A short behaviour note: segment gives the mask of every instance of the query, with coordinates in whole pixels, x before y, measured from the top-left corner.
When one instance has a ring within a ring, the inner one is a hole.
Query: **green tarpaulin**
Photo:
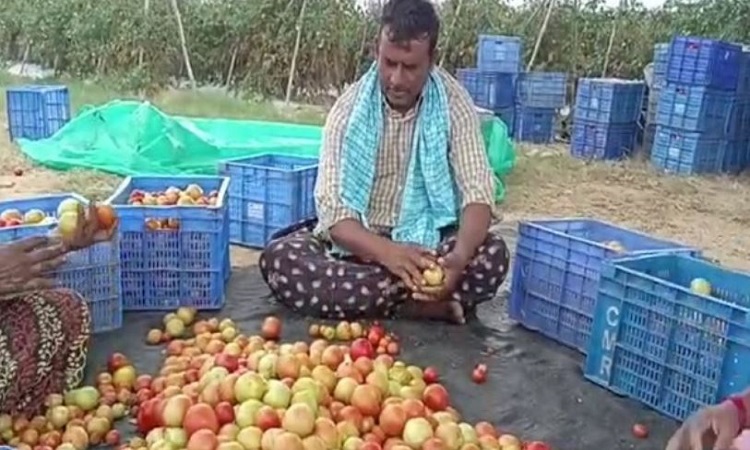
[[[322,134],[322,127],[279,123],[217,119],[191,118],[167,115],[149,103],[126,101],[114,101],[99,107],[88,107],[50,138],[37,141],[19,139],[18,144],[24,153],[38,163],[59,170],[78,168],[94,169],[125,176],[151,174],[173,175],[178,174],[212,174],[216,172],[217,163],[222,160],[268,153],[317,157]],[[483,133],[488,154],[494,171],[499,180],[511,170],[515,163],[515,153],[504,123],[497,118],[483,118]],[[497,193],[498,202],[505,198],[504,184],[499,181]]]

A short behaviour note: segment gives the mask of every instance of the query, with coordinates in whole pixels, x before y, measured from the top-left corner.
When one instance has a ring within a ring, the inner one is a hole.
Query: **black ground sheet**
[[[580,368],[582,356],[518,326],[508,325],[503,319],[504,300],[500,298],[482,306],[478,313],[479,318],[462,327],[437,323],[387,322],[386,326],[401,338],[402,360],[421,366],[431,365],[438,368],[442,381],[450,391],[452,402],[469,423],[486,420],[514,434],[548,442],[557,450],[593,450],[662,449],[677,424],[631,401],[619,398],[583,379]],[[265,315],[276,314],[283,318],[283,341],[308,340],[307,329],[312,321],[295,316],[267,299],[268,293],[257,270],[234,273],[230,282],[227,304],[221,312],[201,314],[207,316],[231,317],[245,334],[258,334]],[[108,356],[115,351],[123,352],[133,361],[140,373],[156,373],[163,358],[162,347],[145,346],[144,339],[148,329],[160,326],[163,313],[127,313],[121,330],[95,336],[88,366],[87,381],[92,382],[97,368],[102,368]],[[471,370],[479,361],[488,365],[489,377],[484,385],[476,385],[471,380]],[[634,423],[647,424],[651,434],[645,441],[632,438],[631,429]],[[122,426],[124,432],[130,427]]]

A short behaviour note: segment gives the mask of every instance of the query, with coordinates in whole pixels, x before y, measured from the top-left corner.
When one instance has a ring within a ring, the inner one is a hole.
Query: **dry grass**
[[[645,163],[635,161],[613,164],[594,163],[588,164],[568,158],[565,146],[524,146],[519,149],[518,166],[507,181],[509,194],[504,208],[507,221],[544,217],[585,216],[599,218],[700,247],[728,266],[750,270],[750,233],[746,229],[750,223],[750,178],[707,177],[703,178],[682,178],[658,174]],[[55,172],[32,164],[7,139],[7,133],[0,133],[0,199],[53,192],[76,191],[95,199],[106,198],[119,181],[118,177],[90,171]],[[168,113],[191,116],[281,120],[309,123],[320,123],[322,116],[320,109],[303,107],[285,108],[265,103],[253,103],[230,98],[214,92],[197,93],[168,91],[151,100]],[[98,85],[70,83],[74,110],[85,104],[97,104],[121,97],[115,92]],[[248,266],[256,261],[256,252],[233,249],[233,266]],[[0,123],[5,123],[4,95],[0,95]],[[0,78],[0,87],[19,81]],[[13,173],[18,167],[24,171],[24,176],[16,177]]]

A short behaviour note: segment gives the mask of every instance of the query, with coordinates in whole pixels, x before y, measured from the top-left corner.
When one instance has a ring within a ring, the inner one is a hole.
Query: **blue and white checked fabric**
[[[398,223],[392,231],[392,239],[398,242],[413,243],[432,249],[437,248],[440,240],[440,229],[457,221],[457,202],[454,184],[448,160],[450,132],[450,120],[446,90],[437,72],[433,69],[424,88],[416,126]],[[377,67],[374,63],[361,81],[343,140],[341,179],[341,197],[346,206],[357,212],[365,226],[371,191],[374,181],[377,155],[383,131],[384,98],[379,80]]]

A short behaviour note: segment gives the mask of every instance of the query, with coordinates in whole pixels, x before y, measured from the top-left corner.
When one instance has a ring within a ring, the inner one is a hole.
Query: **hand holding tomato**
[[[78,205],[78,219],[73,230],[69,234],[63,234],[62,239],[68,251],[80,250],[100,242],[106,242],[111,240],[117,229],[118,220],[114,212],[111,207],[104,205],[98,207],[91,202],[88,206]]]
[[[384,254],[379,263],[385,267],[392,274],[401,279],[405,286],[413,292],[419,292],[420,288],[424,285],[424,281],[422,271],[435,265],[433,251],[409,244],[390,243],[390,248]]]
[[[464,271],[471,260],[471,256],[466,254],[455,247],[452,251],[443,256],[439,257],[437,262],[444,272],[443,284],[435,287],[429,286],[422,287],[419,292],[414,292],[413,299],[421,301],[446,301],[451,300],[452,295],[456,290],[463,277]]]

